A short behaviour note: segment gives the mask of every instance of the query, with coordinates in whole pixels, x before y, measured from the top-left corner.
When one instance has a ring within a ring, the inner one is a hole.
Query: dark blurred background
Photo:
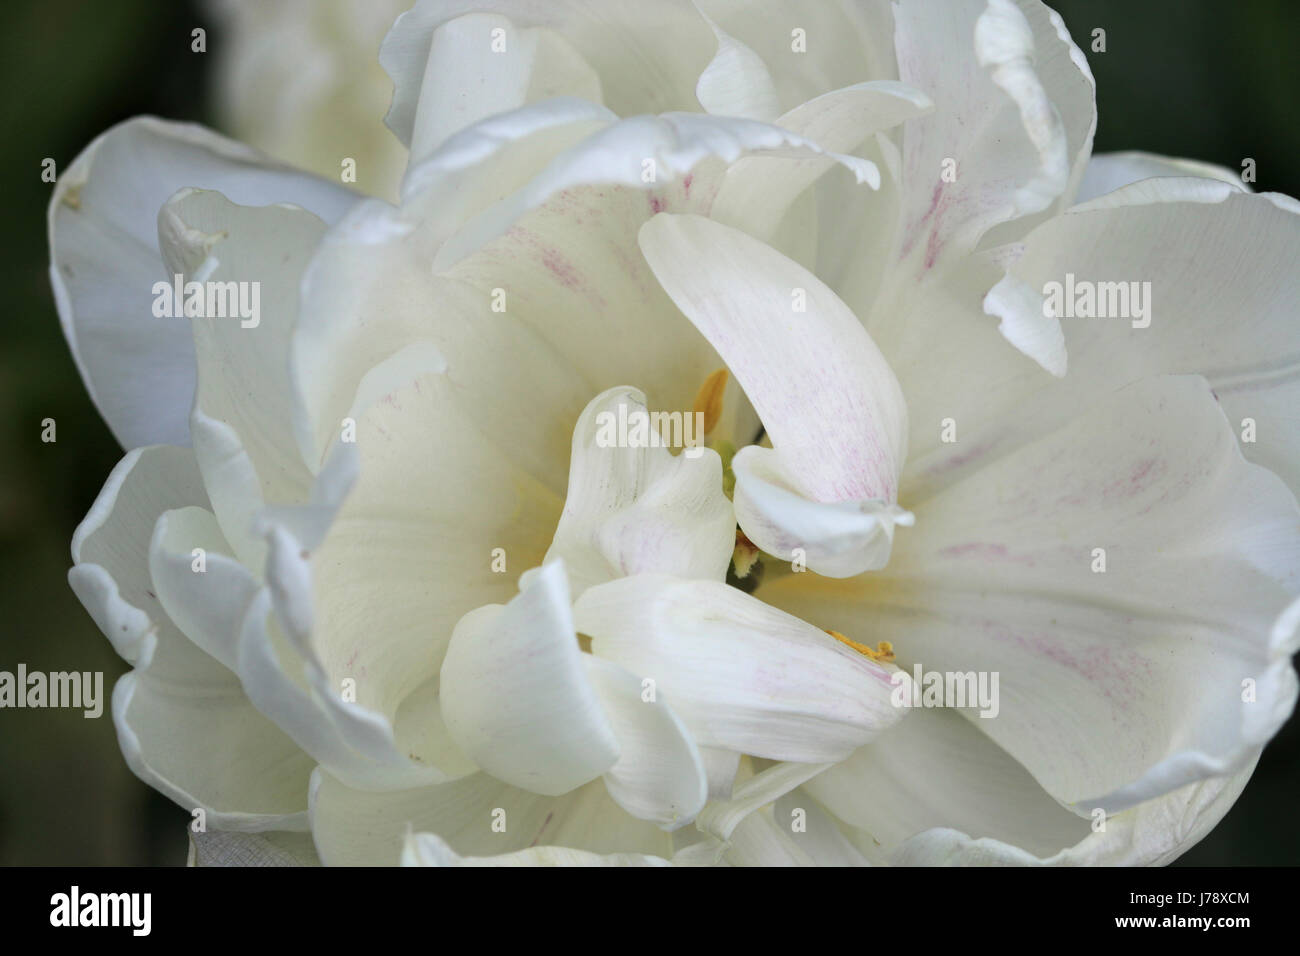
[[[142,113],[214,124],[208,60],[223,39],[219,26],[200,4],[170,0],[10,0],[0,36],[0,127],[7,135],[0,157],[9,223],[0,252],[0,286],[6,293],[0,329],[0,557],[0,669],[105,671],[105,697],[124,667],[65,583],[71,535],[122,454],[87,398],[60,331],[47,277],[46,206],[52,185],[40,181],[42,159],[53,156],[61,173],[94,136],[120,120]],[[1097,78],[1099,114],[1096,150],[1138,149],[1214,162],[1237,170],[1246,156],[1258,162],[1256,189],[1300,195],[1300,126],[1296,121],[1300,62],[1293,49],[1300,34],[1300,2],[1280,0],[1055,0]],[[104,716],[88,721],[77,710],[0,710],[0,864],[183,864],[189,815],[135,779],[122,760],[106,702]],[[1243,796],[1215,831],[1179,861],[1181,865],[1300,864],[1300,731],[1295,717],[1269,746]],[[207,28],[207,54],[190,53],[190,30]],[[40,421],[57,419],[57,443],[40,442]],[[1106,30],[1106,53],[1091,52],[1092,30]]]

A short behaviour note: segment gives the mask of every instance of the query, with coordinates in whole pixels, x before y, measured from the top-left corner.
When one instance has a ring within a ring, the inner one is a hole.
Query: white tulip
[[[104,133],[60,179],[50,210],[51,270],[62,323],[91,396],[128,452],[74,537],[71,586],[133,669],[114,690],[113,715],[131,769],[185,808],[204,809],[211,834],[194,836],[193,861],[459,865],[770,865],[916,863],[1163,863],[1195,844],[1229,808],[1298,695],[1290,658],[1300,644],[1300,453],[1293,418],[1300,207],[1288,197],[1247,194],[1216,169],[1134,154],[1091,160],[1093,79],[1058,17],[1035,0],[608,3],[423,0],[396,21],[379,54],[396,87],[387,123],[411,150],[398,206],[295,171],[197,127],[139,118]],[[179,274],[188,282],[260,282],[260,320],[155,318],[146,297],[154,282]],[[1091,281],[1150,281],[1153,322],[1051,317],[1042,290],[1069,272]],[[604,423],[657,412],[705,422],[707,449],[604,440]],[[997,707],[923,707],[922,672],[997,676]]]
[[[274,157],[327,178],[355,183],[355,188],[386,199],[394,198],[406,161],[406,152],[381,121],[392,92],[391,82],[377,60],[378,49],[394,18],[410,7],[410,0],[276,0],[208,0],[207,5],[222,30],[211,44],[219,125],[238,139]]]

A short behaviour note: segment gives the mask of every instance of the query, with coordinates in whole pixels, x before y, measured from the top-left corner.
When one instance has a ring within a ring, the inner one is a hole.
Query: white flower
[[[131,768],[181,805],[207,814],[196,862],[303,859],[306,829],[323,863],[529,864],[1158,863],[1177,857],[1224,814],[1295,701],[1300,551],[1294,385],[1297,205],[1286,197],[1250,195],[1199,168],[1136,155],[1091,164],[1092,78],[1057,17],[1034,0],[757,3],[717,10],[692,4],[422,3],[398,19],[380,54],[396,85],[388,122],[412,149],[398,207],[295,173],[201,129],[142,118],[104,133],[61,179],[50,210],[52,272],[61,318],[90,393],[129,452],[74,537],[71,585],[133,669],[114,690],[114,718]],[[1050,318],[1038,290],[1069,272],[1096,281],[1149,280],[1159,316],[1152,323]],[[175,274],[196,282],[260,282],[261,321],[155,319],[145,295]],[[602,440],[603,421],[653,412],[701,415],[710,447],[681,452]],[[915,670],[1000,676],[996,713],[907,707]],[[1238,422],[1249,417],[1260,439],[1238,446]]]
[[[215,89],[220,126],[239,139],[276,158],[330,179],[341,179],[347,159],[354,163],[356,188],[387,199],[395,197],[407,153],[381,122],[393,88],[377,59],[378,48],[394,18],[410,6],[409,0],[276,0],[209,0],[207,5],[223,29],[211,47],[216,75]]]

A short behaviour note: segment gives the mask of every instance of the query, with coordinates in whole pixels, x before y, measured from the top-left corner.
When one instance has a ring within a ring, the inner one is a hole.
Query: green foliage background
[[[62,171],[95,134],[139,112],[212,124],[205,55],[190,53],[190,30],[206,26],[209,52],[220,47],[221,33],[197,4],[165,0],[20,0],[6,4],[0,40],[0,158],[7,224],[0,259],[0,570],[0,669],[104,670],[105,694],[125,668],[65,583],[71,534],[122,453],[94,410],[79,380],[58,326],[48,281],[45,211],[51,186],[40,181],[41,161],[52,156]],[[1247,155],[1258,160],[1258,189],[1300,195],[1300,125],[1296,124],[1300,66],[1293,47],[1300,34],[1300,2],[1276,0],[1055,0],[1098,78],[1098,150],[1138,149],[1202,159],[1238,169]],[[142,784],[125,767],[107,710],[97,721],[70,710],[0,710],[0,864],[182,864],[185,858],[187,813]],[[1294,864],[1300,861],[1300,736],[1295,718],[1267,750],[1246,792],[1218,829],[1179,862],[1183,864]],[[40,420],[57,419],[58,442],[40,442]],[[1093,28],[1106,29],[1107,52],[1089,53]]]

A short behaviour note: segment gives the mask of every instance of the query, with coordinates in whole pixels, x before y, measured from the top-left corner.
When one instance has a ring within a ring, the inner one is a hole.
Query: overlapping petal
[[[894,669],[859,654],[815,627],[721,582],[646,574],[620,579],[588,589],[575,603],[574,618],[578,631],[591,637],[593,653],[616,663],[663,691],[700,744],[777,759],[817,763],[839,759],[905,715],[889,701]]]
[[[1293,496],[1276,476],[1243,460],[1210,389],[1196,377],[1146,379],[1106,398],[1059,430],[992,463],[917,507],[918,523],[884,573],[841,584],[787,577],[767,588],[766,599],[866,640],[891,639],[902,664],[943,672],[1000,674],[1000,708],[992,720],[969,715],[990,737],[1014,756],[1055,799],[1086,815],[1098,807],[1112,814],[1205,778],[1236,774],[1295,706],[1296,679],[1289,660],[1298,643],[1295,598],[1300,580],[1300,515]]]
[[[897,506],[898,474],[906,454],[906,409],[896,377],[867,332],[839,298],[807,270],[744,233],[700,217],[664,215],[641,228],[641,248],[665,291],[725,360],[759,414],[773,448],[745,447],[734,457],[736,515],[741,528],[758,547],[788,561],[802,554],[811,570],[841,578],[885,565],[895,524],[909,519]]]
[[[1036,0],[943,2],[421,0],[391,30],[380,57],[397,86],[387,122],[412,152],[398,207],[297,175],[199,129],[142,118],[108,131],[61,178],[50,208],[51,270],[62,321],[87,386],[121,441],[191,443],[132,452],[119,466],[74,539],[73,588],[134,670],[116,687],[112,710],[134,772],[214,827],[192,839],[192,862],[462,865],[1140,864],[1170,861],[1223,815],[1298,696],[1289,658],[1300,642],[1300,513],[1292,491],[1300,481],[1294,440],[1295,200],[1243,194],[1232,171],[1134,153],[1088,160],[1095,120],[1091,73],[1058,17]],[[701,384],[724,363],[735,376],[710,439],[724,454],[602,443],[599,415],[656,408],[688,415]],[[1048,283],[1065,278],[1151,281],[1150,323],[1058,319],[1042,309]],[[911,687],[883,640],[906,666],[1001,675],[996,716],[899,708],[896,691]],[[155,318],[143,296],[173,276],[258,286],[262,318]],[[810,569],[769,567],[758,598],[722,583],[735,543]]]
[[[135,774],[188,810],[204,810],[207,825],[226,830],[303,829],[306,825],[306,782],[313,763],[269,720],[252,706],[235,675],[223,664],[223,618],[238,617],[242,590],[238,567],[214,565],[211,578],[194,548],[227,548],[207,511],[193,454],[187,449],[159,446],[131,452],[115,470],[74,538],[70,584],[96,620],[134,667],[113,689],[112,712],[124,756]],[[202,635],[203,648],[181,631],[164,609],[167,603],[186,612],[184,623]],[[150,573],[151,563],[160,571],[156,581]],[[187,603],[179,603],[182,582]],[[157,518],[158,533],[149,541]]]
[[[128,449],[156,443],[189,444],[188,416],[195,386],[194,352],[189,327],[184,321],[153,314],[154,282],[170,281],[159,255],[157,213],[169,196],[185,187],[218,189],[233,201],[252,205],[280,202],[299,204],[329,222],[337,220],[356,199],[347,189],[278,164],[247,147],[197,126],[140,117],[113,127],[91,143],[60,177],[49,207],[50,274],[61,323],[89,393],[120,443]]]
[[[716,452],[698,445],[674,457],[654,426],[643,395],[638,389],[614,388],[600,394],[587,406],[575,427],[566,502],[545,561],[563,560],[575,598],[591,585],[638,573],[672,573],[683,577],[723,580],[735,545],[735,520],[730,503],[722,492],[722,464]],[[645,444],[617,445],[619,422],[627,423],[630,431],[641,418]],[[691,411],[676,412],[679,429],[684,415],[693,430]],[[704,435],[693,435],[692,441],[701,442]],[[650,444],[652,434],[659,444]]]

